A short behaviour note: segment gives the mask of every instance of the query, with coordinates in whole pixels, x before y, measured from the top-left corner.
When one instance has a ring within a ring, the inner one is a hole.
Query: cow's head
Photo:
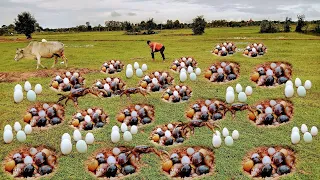
[[[23,51],[25,51],[23,49],[19,48],[17,48],[16,53],[14,60],[17,61],[18,61],[22,58],[24,57]]]

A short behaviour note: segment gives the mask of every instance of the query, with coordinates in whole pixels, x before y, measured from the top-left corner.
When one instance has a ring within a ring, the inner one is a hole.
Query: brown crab
[[[151,94],[149,93],[145,90],[143,88],[139,88],[140,87],[136,88],[130,88],[123,90],[118,90],[117,93],[118,94],[120,95],[120,98],[124,95],[128,96],[126,97],[130,99],[130,94],[135,94],[139,93],[145,97],[146,99],[147,97],[145,96]]]
[[[228,106],[228,110],[232,113],[233,120],[235,117],[236,111],[239,111],[248,110],[252,112],[253,112],[253,110],[248,104],[244,103],[236,103],[232,104],[229,108]]]
[[[195,126],[196,127],[201,127],[206,126],[211,130],[214,132],[214,128],[217,127],[220,129],[220,128],[215,122],[209,121],[198,120],[194,119],[195,120],[190,120],[190,122],[186,123],[181,123],[183,124],[182,126],[183,132],[187,132],[186,128],[190,128],[188,129],[190,130],[193,135],[194,133]]]

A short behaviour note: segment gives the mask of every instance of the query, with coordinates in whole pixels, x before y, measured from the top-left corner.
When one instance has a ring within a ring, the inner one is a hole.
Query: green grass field
[[[67,34],[54,34],[46,35],[36,34],[32,37],[38,41],[42,39],[62,41],[66,46],[66,55],[69,60],[69,68],[88,68],[97,71],[105,60],[118,59],[133,64],[136,60],[140,65],[146,63],[148,67],[147,74],[156,71],[164,70],[169,71],[169,67],[173,60],[182,56],[192,56],[197,60],[202,72],[216,61],[227,60],[238,62],[240,66],[240,78],[230,83],[219,85],[207,82],[202,73],[194,83],[188,79],[185,83],[193,89],[193,94],[189,102],[181,104],[171,104],[164,102],[160,99],[162,93],[152,93],[146,101],[141,95],[132,95],[132,103],[151,103],[155,108],[155,122],[140,129],[139,133],[133,137],[133,141],[129,143],[121,142],[114,145],[110,139],[112,125],[120,125],[116,119],[116,114],[130,103],[124,97],[122,101],[119,97],[101,100],[90,95],[79,99],[79,105],[81,109],[92,107],[102,107],[110,116],[110,124],[101,129],[93,131],[96,142],[88,147],[88,152],[84,154],[77,153],[73,142],[73,151],[70,155],[58,157],[58,170],[52,175],[43,179],[94,179],[94,177],[86,171],[85,162],[97,149],[119,146],[153,145],[148,139],[153,128],[157,125],[166,124],[170,122],[187,121],[184,114],[191,103],[200,99],[216,98],[224,99],[226,88],[240,83],[244,87],[249,85],[253,87],[253,95],[248,98],[248,103],[252,105],[262,100],[269,99],[284,98],[284,86],[279,86],[275,88],[264,88],[258,87],[248,78],[252,70],[256,65],[269,61],[285,61],[291,63],[293,67],[293,80],[298,76],[303,82],[308,79],[313,83],[312,89],[308,90],[305,98],[298,97],[296,93],[290,100],[294,103],[294,116],[292,121],[284,125],[274,128],[258,128],[247,119],[247,111],[238,112],[234,121],[231,117],[231,113],[227,113],[226,118],[218,123],[221,128],[226,127],[231,131],[237,129],[240,133],[240,137],[231,148],[223,145],[218,149],[214,149],[215,159],[215,171],[213,175],[202,179],[249,179],[243,172],[241,162],[246,153],[252,149],[261,146],[288,146],[295,149],[297,158],[296,171],[280,179],[320,179],[320,136],[313,137],[313,141],[310,145],[302,141],[297,145],[291,145],[290,135],[292,127],[296,126],[300,127],[304,122],[310,129],[312,125],[320,128],[320,59],[320,38],[316,36],[293,33],[259,34],[257,26],[248,28],[225,28],[207,29],[203,36],[191,36],[191,30],[163,31],[157,35],[127,36],[120,32],[83,33]],[[13,149],[23,146],[32,146],[45,145],[54,149],[60,154],[61,135],[66,132],[72,135],[73,130],[69,125],[72,115],[76,110],[71,103],[66,108],[66,120],[60,125],[47,131],[34,131],[30,136],[28,134],[26,143],[19,143],[15,138],[12,144],[5,144],[1,136],[0,157],[2,161]],[[13,100],[13,88],[17,83],[24,84],[24,82],[14,82],[12,83],[0,83],[0,115],[0,129],[2,133],[6,124],[13,125],[15,121],[19,121],[24,127],[23,116],[28,107],[33,104],[25,99],[21,104],[15,104]],[[16,48],[26,46],[28,42],[0,42],[0,72],[25,72],[36,71],[36,60],[22,60],[18,63],[13,60]],[[268,53],[262,57],[254,59],[244,57],[241,53],[237,53],[233,56],[224,58],[215,56],[210,53],[214,45],[227,40],[236,42],[237,47],[241,49],[254,42],[263,42],[268,48]],[[168,179],[162,172],[160,159],[155,154],[147,154],[142,156],[142,163],[146,165],[140,171],[126,179]],[[212,148],[212,132],[205,127],[195,129],[195,135],[188,139],[182,146],[203,146]],[[43,93],[36,98],[40,102],[55,102],[58,98],[57,93],[48,88],[51,78],[32,77],[28,79],[33,86],[37,83],[43,84]],[[164,64],[158,52],[156,55],[156,61],[152,63],[149,48],[145,42],[149,40],[161,42],[167,47],[165,53],[167,60]],[[126,80],[125,71],[112,76],[121,77],[129,87],[137,86],[141,78],[135,77]],[[86,85],[91,86],[94,80],[106,77],[103,73],[85,74]],[[13,179],[1,167],[0,174],[0,179]],[[51,67],[53,60],[43,59],[42,63],[47,67]],[[179,75],[172,73],[174,77],[178,83]],[[64,65],[59,64],[56,68],[65,69]],[[177,148],[156,147],[167,150]],[[84,137],[86,132],[81,132]]]

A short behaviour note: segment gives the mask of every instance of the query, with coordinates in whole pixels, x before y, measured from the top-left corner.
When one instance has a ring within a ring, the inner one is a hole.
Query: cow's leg
[[[37,57],[37,69],[39,68],[39,64],[42,68],[47,68],[41,64],[41,56],[39,54]]]
[[[58,59],[58,57],[56,56],[54,56],[54,62],[52,66],[53,69],[57,63]]]
[[[65,67],[66,66],[67,68],[68,60],[64,54],[60,57],[64,60]]]

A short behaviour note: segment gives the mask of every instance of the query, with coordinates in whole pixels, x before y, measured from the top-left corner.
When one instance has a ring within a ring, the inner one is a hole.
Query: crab
[[[186,129],[187,128],[189,128],[192,134],[194,134],[194,131],[195,127],[201,127],[206,126],[214,132],[214,128],[217,127],[220,129],[220,127],[214,123],[208,121],[198,120],[191,120],[190,122],[186,123],[182,123],[183,129],[182,127],[183,132],[187,132]]]
[[[128,96],[126,97],[130,99],[130,94],[135,94],[139,93],[145,97],[146,98],[147,98],[146,95],[150,94],[145,90],[141,88],[127,88],[129,89],[122,90],[118,90],[117,92],[120,96],[120,98],[124,95]]]
[[[235,117],[236,111],[248,110],[252,112],[254,112],[253,110],[248,104],[244,103],[235,103],[231,105],[228,109],[232,114],[233,120]]]

